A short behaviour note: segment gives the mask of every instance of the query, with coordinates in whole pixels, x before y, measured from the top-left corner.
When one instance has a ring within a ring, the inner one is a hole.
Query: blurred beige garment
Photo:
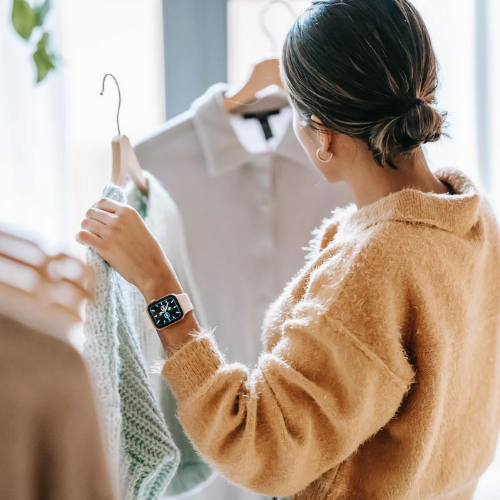
[[[11,500],[110,500],[114,498],[101,440],[101,434],[88,374],[82,359],[75,349],[65,342],[47,334],[40,333],[4,316],[0,317],[0,499]],[[32,323],[36,326],[36,314]]]

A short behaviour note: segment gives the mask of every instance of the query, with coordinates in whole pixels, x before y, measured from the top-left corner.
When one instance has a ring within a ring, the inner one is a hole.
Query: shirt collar
[[[356,209],[356,205],[352,203],[345,207],[334,210],[331,217],[323,221],[322,226],[316,231],[312,246],[318,250],[325,248],[339,231],[354,231],[372,226],[378,223],[390,221],[400,221],[425,225],[442,229],[460,236],[466,235],[478,221],[480,204],[480,193],[471,180],[458,169],[450,168],[440,168],[433,173],[437,178],[451,185],[455,195],[431,193],[425,193],[415,189],[407,188],[389,195],[369,205]]]
[[[227,84],[219,83],[210,87],[203,96],[194,101],[191,107],[195,128],[201,144],[209,175],[217,176],[236,169],[251,162],[254,155],[246,150],[239,140],[230,122],[229,117],[224,105],[223,95],[231,87]],[[281,157],[289,161],[313,168],[311,162],[295,137],[291,121],[287,130],[277,149],[269,154]]]

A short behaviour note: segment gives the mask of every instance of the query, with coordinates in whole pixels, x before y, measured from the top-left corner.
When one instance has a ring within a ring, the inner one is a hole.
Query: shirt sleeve
[[[283,325],[281,338],[271,352],[262,354],[253,372],[240,363],[227,364],[210,332],[202,332],[173,355],[165,364],[163,372],[179,402],[178,408],[180,421],[199,452],[229,480],[264,495],[289,496],[301,490],[328,470],[337,466],[352,454],[362,443],[379,430],[394,416],[413,379],[413,371],[401,349],[397,355],[401,357],[393,365],[384,361],[338,319],[338,315],[311,298],[298,302]],[[405,366],[404,372],[396,373],[390,366]]]

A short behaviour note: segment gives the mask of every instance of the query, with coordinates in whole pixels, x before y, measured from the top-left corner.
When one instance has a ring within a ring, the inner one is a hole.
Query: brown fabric
[[[69,345],[53,337],[31,330],[16,322],[0,316],[0,500],[112,500],[113,496],[102,444],[100,431],[88,374],[80,355]]]
[[[200,452],[231,481],[266,495],[289,496],[294,500],[471,500],[478,479],[493,458],[500,424],[500,241],[499,227],[488,204],[469,179],[454,169],[445,169],[435,174],[450,184],[457,195],[440,195],[404,189],[357,211],[353,205],[338,211],[318,229],[309,261],[269,310],[263,332],[265,350],[253,372],[241,364],[227,364],[210,333],[202,333],[166,361],[163,372],[178,399],[180,421]]]

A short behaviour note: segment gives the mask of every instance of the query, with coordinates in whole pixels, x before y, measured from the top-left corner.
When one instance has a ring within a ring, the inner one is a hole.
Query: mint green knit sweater
[[[147,171],[142,171],[149,184],[148,196],[142,195],[131,181],[126,187],[125,192],[128,203],[138,211],[166,254],[184,290],[190,297],[195,309],[198,322],[207,329],[208,324],[191,269],[187,251],[181,215],[174,201],[158,180]],[[183,498],[187,495],[194,495],[205,487],[215,477],[215,473],[197,451],[184,431],[177,415],[177,402],[169,386],[157,370],[149,369],[152,388],[175,444],[180,452],[179,466],[166,491],[164,499]],[[155,331],[149,331],[142,320],[142,313],[146,308],[146,302],[137,288],[131,286],[129,302],[133,307],[131,315],[148,368],[156,364],[162,366],[165,359],[164,349]]]
[[[103,420],[113,478],[117,488],[118,498],[130,500],[156,500],[162,497],[177,469],[180,457],[152,391],[140,346],[134,328],[127,299],[131,285],[93,251],[89,250],[87,256],[88,263],[97,274],[93,287],[94,301],[88,303],[86,308],[84,353],[95,382]],[[102,195],[123,203],[125,199],[123,190],[116,186],[107,186]]]

